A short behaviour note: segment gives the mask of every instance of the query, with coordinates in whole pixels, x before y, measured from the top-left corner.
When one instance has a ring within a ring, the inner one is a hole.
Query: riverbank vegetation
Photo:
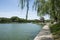
[[[55,25],[50,26],[51,31],[53,35],[54,40],[60,40],[60,23],[56,23],[58,24],[53,24]]]
[[[10,18],[0,17],[0,23],[41,23],[42,21],[36,19],[34,20],[27,20],[22,18],[16,17],[18,16],[14,16]]]

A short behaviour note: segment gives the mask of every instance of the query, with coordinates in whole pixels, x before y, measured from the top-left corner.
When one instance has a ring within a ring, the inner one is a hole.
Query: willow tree
[[[49,14],[51,18],[52,18],[57,21],[58,20],[60,20],[60,0],[34,0],[34,8],[37,10],[37,14],[40,16],[44,16],[45,14]],[[27,9],[26,18],[27,20],[28,15],[27,17],[29,8],[29,1],[31,0],[20,0],[22,10],[24,7],[26,3]]]
[[[60,20],[60,16],[59,18],[60,14],[60,0],[35,0],[35,4],[34,2],[35,8],[37,9],[37,13],[40,17],[42,14],[42,16],[46,14],[49,14],[51,18],[52,18],[57,21]]]
[[[47,4],[46,0],[34,0],[34,2],[33,6],[36,10],[37,8],[37,13],[40,17],[41,16],[45,15],[48,10],[48,5],[47,7],[48,2]],[[29,5],[30,0],[20,0],[21,8],[23,9],[25,6],[25,4],[27,8],[26,15],[26,21],[28,17]]]
[[[21,9],[24,9],[25,5],[27,8],[26,15],[26,19],[27,21],[28,17],[29,5],[30,0],[19,0],[19,5],[21,5]]]

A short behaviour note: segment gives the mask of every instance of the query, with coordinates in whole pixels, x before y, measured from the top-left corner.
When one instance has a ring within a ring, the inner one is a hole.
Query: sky
[[[13,16],[17,16],[21,18],[25,18],[24,19],[26,18],[26,8],[25,6],[24,10],[20,10],[22,9],[19,7],[18,8],[19,0],[0,0],[0,17],[5,17],[9,18]],[[32,10],[32,6],[34,1],[32,0],[30,0],[30,6],[29,4],[30,9],[29,7],[28,19],[39,19],[38,15],[37,17],[37,12],[34,10]],[[45,17],[45,19],[49,19],[47,14]]]

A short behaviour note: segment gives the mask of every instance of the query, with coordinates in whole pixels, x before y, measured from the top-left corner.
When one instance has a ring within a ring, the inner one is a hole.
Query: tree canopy
[[[60,20],[60,0],[34,0],[34,2],[33,6],[37,11],[38,16],[44,16],[46,14],[50,15],[50,17],[56,21]],[[29,0],[20,0],[21,2],[21,8],[25,8],[24,7],[26,1],[28,4],[26,5],[30,5],[29,4]],[[29,10],[29,7],[26,8]]]
[[[26,14],[26,19],[27,21],[28,17],[29,5],[30,0],[19,0],[19,4],[21,7],[21,9],[24,9],[25,5],[27,7]]]
[[[37,7],[36,6],[38,15],[42,16],[41,15],[44,16],[42,15],[49,14],[50,16],[50,17],[57,21],[60,20],[60,16],[59,18],[60,14],[60,0],[38,0],[34,2],[36,3],[35,4]]]

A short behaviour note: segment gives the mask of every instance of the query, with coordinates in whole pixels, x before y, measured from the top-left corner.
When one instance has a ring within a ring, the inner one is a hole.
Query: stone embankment
[[[54,40],[50,31],[49,24],[48,22],[42,29],[39,33],[34,39],[35,40]]]

